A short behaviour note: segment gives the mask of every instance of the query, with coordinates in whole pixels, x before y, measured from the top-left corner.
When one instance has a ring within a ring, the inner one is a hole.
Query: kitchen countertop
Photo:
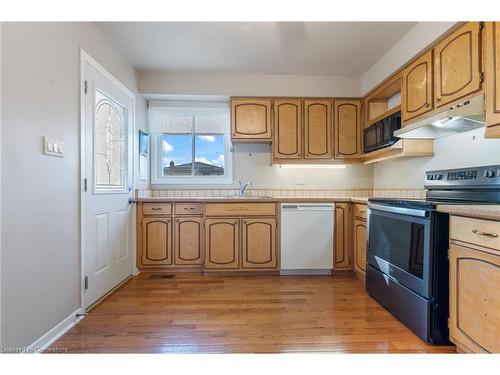
[[[468,217],[489,220],[500,220],[500,205],[437,205],[437,211],[447,213],[451,215],[463,216]]]
[[[205,203],[222,202],[226,203],[243,202],[270,202],[274,203],[278,202],[293,203],[302,203],[349,202],[367,204],[369,197],[282,197],[284,198],[276,197],[253,197],[248,197],[158,197],[136,198],[136,202],[196,202]]]

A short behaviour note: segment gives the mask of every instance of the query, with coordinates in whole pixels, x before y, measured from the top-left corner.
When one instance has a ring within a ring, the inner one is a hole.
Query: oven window
[[[424,246],[424,238],[425,228],[424,224],[417,223],[386,216],[378,215],[373,212],[370,218],[370,239],[369,250],[370,254],[374,255],[423,280]]]

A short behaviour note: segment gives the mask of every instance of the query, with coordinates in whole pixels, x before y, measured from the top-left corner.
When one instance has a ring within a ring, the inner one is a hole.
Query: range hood
[[[407,124],[402,128],[394,132],[394,136],[405,139],[436,139],[466,131],[484,126],[485,117],[484,100],[483,94],[450,107],[443,108],[443,111],[421,120]]]

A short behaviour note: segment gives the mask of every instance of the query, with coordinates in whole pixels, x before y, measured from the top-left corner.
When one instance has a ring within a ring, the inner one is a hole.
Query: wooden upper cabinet
[[[350,100],[346,101],[334,101],[334,114],[335,122],[334,126],[335,152],[335,158],[355,158],[361,156],[361,101],[355,100]]]
[[[172,218],[159,218],[149,217],[142,220],[142,250],[141,263],[146,266],[161,265],[169,265],[173,264],[172,249]]]
[[[228,218],[224,219],[214,218],[207,218],[205,221],[205,269],[239,269],[239,245],[240,241],[239,232],[239,219],[235,218]]]
[[[302,156],[302,108],[302,100],[290,99],[278,99],[274,101],[273,111],[274,109],[274,122],[273,158],[277,159],[300,159]]]
[[[272,104],[271,99],[231,99],[231,137],[234,142],[271,142],[272,137],[271,122],[271,110]]]
[[[174,243],[175,265],[199,265],[203,263],[203,217],[184,217],[182,218],[176,218],[174,226],[174,236],[175,238]]]
[[[450,337],[452,341],[461,347],[465,347],[468,351],[482,353],[488,352],[493,353],[500,353],[500,294],[497,289],[500,284],[500,250],[497,255],[483,251],[475,250],[468,247],[451,244],[450,249],[450,305],[449,309],[450,313]]]
[[[304,100],[304,139],[305,143],[304,148],[306,159],[332,159],[332,121],[331,117],[332,107],[332,102],[329,100]]]
[[[480,90],[481,86],[480,55],[480,22],[469,22],[447,37],[434,47],[434,79],[435,107],[439,107],[447,104]]]
[[[269,218],[259,218],[251,219],[243,218],[242,223],[242,268],[246,269],[250,268],[264,268],[275,269],[277,266],[276,249],[276,220]]]
[[[500,138],[500,22],[486,22],[485,27],[484,63],[485,69],[485,99],[486,121],[486,127],[485,138]]]
[[[423,114],[433,109],[433,79],[432,71],[433,67],[432,54],[432,50],[424,54],[402,71],[402,79],[401,102],[402,120],[406,121],[415,117]]]
[[[350,207],[349,203],[336,203],[335,208],[335,270],[347,270],[352,269],[350,257],[351,250],[350,241],[350,234],[351,222]]]

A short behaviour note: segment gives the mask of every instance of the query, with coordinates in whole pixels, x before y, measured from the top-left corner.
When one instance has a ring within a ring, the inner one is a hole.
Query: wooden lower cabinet
[[[277,265],[276,246],[276,220],[273,218],[253,218],[251,219],[242,219],[242,269],[252,269],[257,268],[262,269],[266,268],[275,269]]]
[[[352,270],[351,255],[351,205],[348,203],[337,203],[335,206],[335,254],[334,261],[335,259],[334,270]]]
[[[240,239],[239,230],[240,218],[206,218],[205,223],[205,269],[239,269],[239,247]]]
[[[452,243],[450,248],[450,339],[462,350],[468,352],[489,353],[500,353],[500,294],[498,290],[500,283],[500,250],[496,254]]]
[[[364,279],[366,274],[366,238],[367,234],[366,232],[367,228],[365,220],[358,219],[354,219],[353,225],[354,259],[354,271],[361,276],[362,279]]]
[[[175,265],[199,265],[203,264],[203,224],[204,222],[203,217],[184,217],[180,218],[176,218],[174,224],[174,257]]]
[[[169,265],[173,264],[172,249],[172,218],[147,217],[142,219],[142,243],[141,262],[143,266]]]

